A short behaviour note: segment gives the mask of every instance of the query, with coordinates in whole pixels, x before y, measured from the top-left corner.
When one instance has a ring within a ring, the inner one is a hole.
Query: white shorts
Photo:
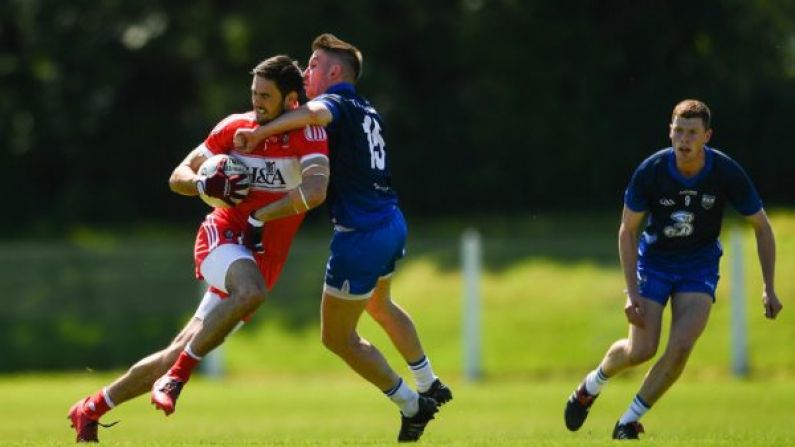
[[[200,267],[200,271],[206,282],[210,285],[226,293],[229,293],[225,284],[226,275],[231,264],[239,259],[248,259],[255,263],[256,262],[251,252],[245,246],[234,244],[222,244],[213,249],[205,258]]]
[[[203,297],[194,315],[194,318],[203,321],[210,312],[217,306],[222,303],[225,298],[214,292],[209,287]],[[230,335],[239,329],[243,325],[246,320],[240,321],[230,333]]]

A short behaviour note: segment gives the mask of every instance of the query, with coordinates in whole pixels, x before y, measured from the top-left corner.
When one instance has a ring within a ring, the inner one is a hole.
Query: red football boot
[[[153,385],[151,395],[151,403],[159,410],[163,410],[166,416],[174,413],[177,399],[184,385],[184,382],[173,376],[166,374],[156,381]]]
[[[76,430],[76,442],[98,442],[98,420],[92,418],[84,411],[84,404],[88,401],[90,397],[85,397],[87,398],[77,401],[70,409],[67,418],[71,420],[71,426]]]
[[[107,427],[115,425],[118,421],[108,424],[103,424],[88,414],[85,407],[90,398],[90,396],[75,403],[70,409],[67,418],[71,420],[71,425],[76,431],[76,443],[93,442],[98,442],[98,426]]]

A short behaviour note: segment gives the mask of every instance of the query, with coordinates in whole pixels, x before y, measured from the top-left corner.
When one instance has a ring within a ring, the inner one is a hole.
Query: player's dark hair
[[[675,117],[688,118],[701,118],[705,130],[709,130],[711,125],[711,111],[705,103],[701,101],[693,99],[687,99],[678,103],[673,110],[672,117],[672,122]]]
[[[251,74],[265,78],[275,83],[283,97],[294,91],[298,94],[298,100],[301,105],[307,101],[307,97],[304,89],[302,72],[296,61],[285,55],[278,55],[269,58],[259,63],[251,72]]]
[[[315,38],[312,45],[312,51],[321,49],[331,54],[341,61],[344,67],[347,70],[352,81],[358,81],[361,76],[363,63],[363,57],[361,52],[353,45],[338,38],[332,34],[328,33],[324,33]]]

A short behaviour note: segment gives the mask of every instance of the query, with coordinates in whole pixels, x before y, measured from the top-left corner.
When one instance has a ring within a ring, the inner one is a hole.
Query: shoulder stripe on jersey
[[[251,121],[253,118],[253,111],[251,112],[242,113],[234,114],[230,115],[225,118],[216,125],[211,132],[211,134],[215,134],[219,132],[225,128],[228,124],[234,121],[240,120],[244,120]]]
[[[199,151],[198,152],[199,155],[209,158],[215,155],[206,145],[204,142],[194,148]]]
[[[323,141],[327,139],[326,132],[323,127],[319,126],[310,125],[305,127],[304,131],[304,135],[307,141]]]

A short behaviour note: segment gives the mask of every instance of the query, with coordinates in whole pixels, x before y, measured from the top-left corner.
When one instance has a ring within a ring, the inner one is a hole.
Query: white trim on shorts
[[[221,303],[224,301],[221,296],[213,292],[208,288],[194,314],[194,318],[203,321],[212,310]],[[228,335],[230,335],[237,331],[244,323],[244,321],[240,321]]]
[[[342,289],[336,288],[324,282],[323,293],[328,294],[336,298],[352,301],[366,300],[372,297],[375,287],[365,294],[351,294],[349,291],[349,282],[344,280]],[[390,278],[394,272],[379,277],[377,281]]]
[[[250,251],[245,246],[234,244],[222,244],[212,249],[200,266],[200,271],[206,282],[212,286],[228,294],[225,284],[226,275],[231,264],[239,259],[247,259],[256,262]]]
[[[208,288],[194,314],[194,318],[198,319],[203,321],[210,312],[223,301],[221,297],[216,293],[213,292]]]

